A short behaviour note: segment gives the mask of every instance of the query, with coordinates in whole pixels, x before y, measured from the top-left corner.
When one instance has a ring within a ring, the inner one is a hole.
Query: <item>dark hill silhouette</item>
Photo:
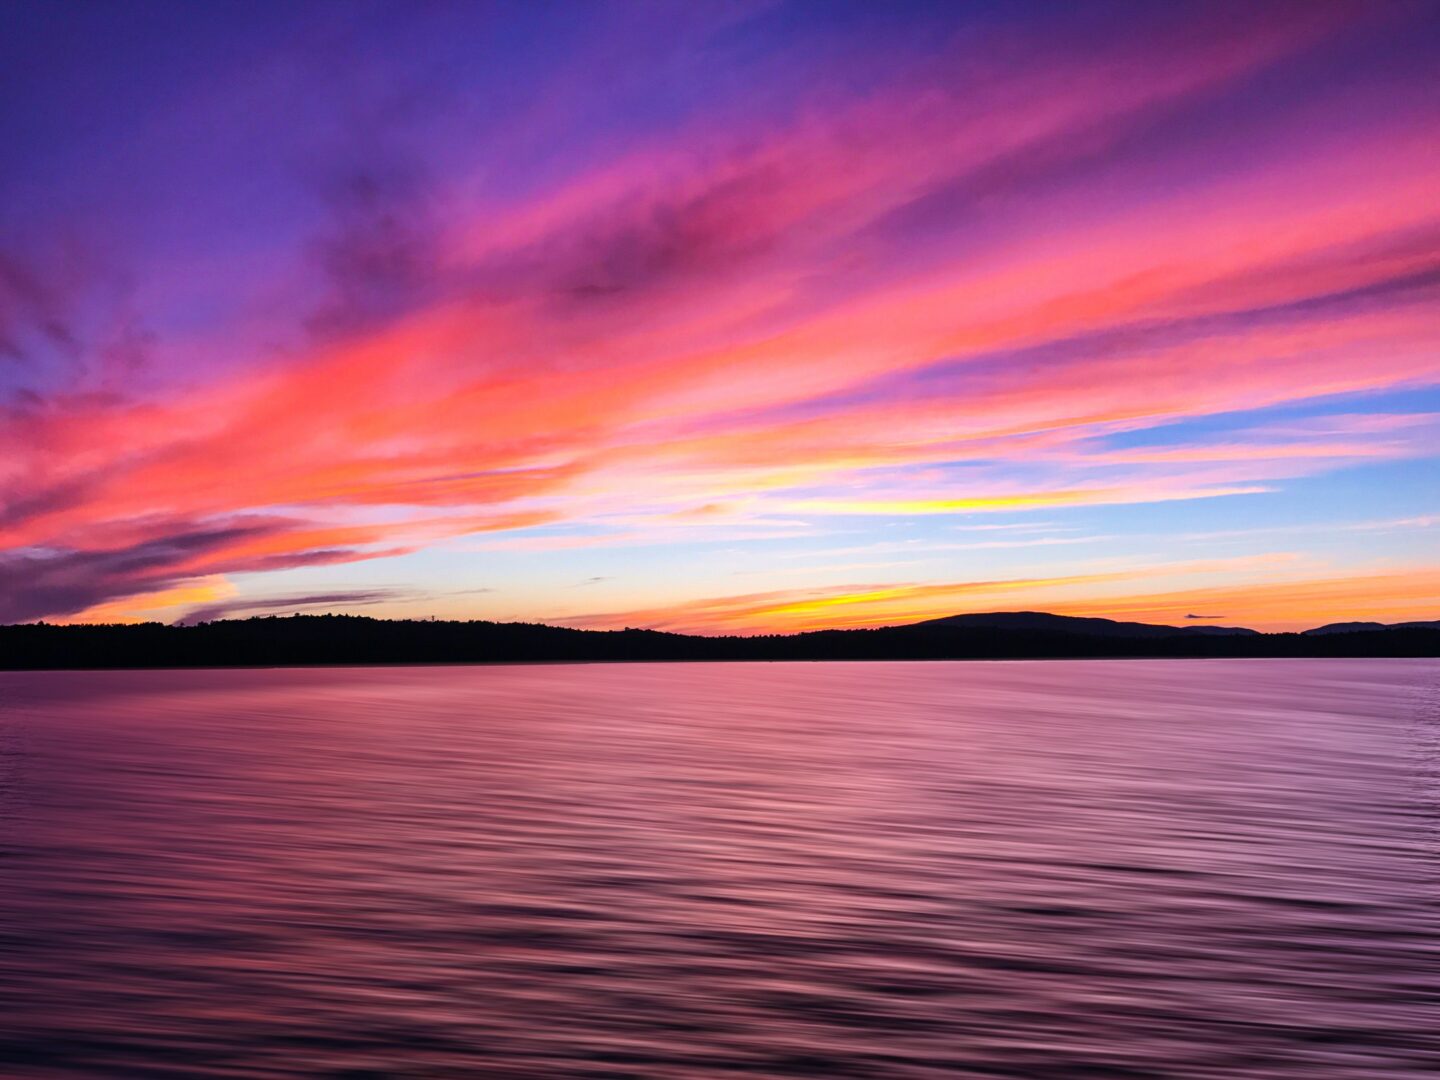
[[[1371,632],[1399,629],[1440,629],[1440,620],[1432,621],[1414,621],[1391,624],[1385,624],[1377,622],[1346,622],[1329,624],[1303,631],[1306,636]]]
[[[1257,635],[1257,631],[1245,628],[1208,625],[1189,627],[1180,627],[1119,621],[1102,618],[1062,616],[1043,612],[1022,611],[954,615],[912,624],[912,628],[991,628],[1009,630],[1026,630],[1108,637],[1162,637],[1176,635],[1200,636]]]
[[[303,615],[214,621],[186,627],[162,624],[57,626],[44,623],[0,626],[0,669],[253,666],[560,661],[985,659],[1137,657],[1251,657],[1440,656],[1440,628],[1425,625],[1327,634],[1193,633],[1196,628],[1159,627],[1028,613],[999,613],[988,622],[968,616],[879,629],[818,631],[788,635],[701,637],[639,629],[592,631],[525,623],[389,620],[347,615]],[[1123,629],[1094,632],[1094,623]],[[1029,625],[1013,625],[1018,615]]]

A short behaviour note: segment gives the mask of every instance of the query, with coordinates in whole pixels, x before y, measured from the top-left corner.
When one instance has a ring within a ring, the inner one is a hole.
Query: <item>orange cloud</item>
[[[219,603],[235,595],[235,587],[225,578],[216,576],[187,582],[148,593],[142,600],[128,598],[100,603],[53,621],[63,624],[90,623],[131,623],[172,619],[199,605]]]

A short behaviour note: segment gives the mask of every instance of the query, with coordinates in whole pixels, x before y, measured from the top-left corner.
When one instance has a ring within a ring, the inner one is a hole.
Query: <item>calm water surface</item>
[[[1440,1058],[1440,929],[1434,875],[1440,664],[1428,661],[1101,662],[652,665],[0,674],[0,995],[0,1075],[15,1080],[68,1077],[739,1077],[1272,1078],[1363,1080],[1435,1075]]]

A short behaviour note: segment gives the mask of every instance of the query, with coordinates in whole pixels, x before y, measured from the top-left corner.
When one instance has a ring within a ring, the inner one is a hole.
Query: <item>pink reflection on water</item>
[[[1423,860],[1434,801],[1419,767],[1432,742],[1440,667],[1429,661],[1102,662],[640,665],[23,674],[0,676],[13,889],[0,904],[9,948],[0,979],[17,1003],[4,1020],[6,1076],[1084,1076],[1381,1078],[1420,1075],[1439,1049],[1428,1021],[1436,923]]]

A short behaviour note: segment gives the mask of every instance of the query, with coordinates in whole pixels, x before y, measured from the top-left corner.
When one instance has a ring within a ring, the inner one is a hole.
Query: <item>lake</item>
[[[1376,1080],[1432,1074],[1440,1055],[1440,927],[1435,870],[1440,763],[1440,662],[1403,659],[960,663],[676,664],[0,673],[0,825],[6,875],[0,905],[0,1074],[11,1080],[70,1077],[667,1078],[777,1077]]]

